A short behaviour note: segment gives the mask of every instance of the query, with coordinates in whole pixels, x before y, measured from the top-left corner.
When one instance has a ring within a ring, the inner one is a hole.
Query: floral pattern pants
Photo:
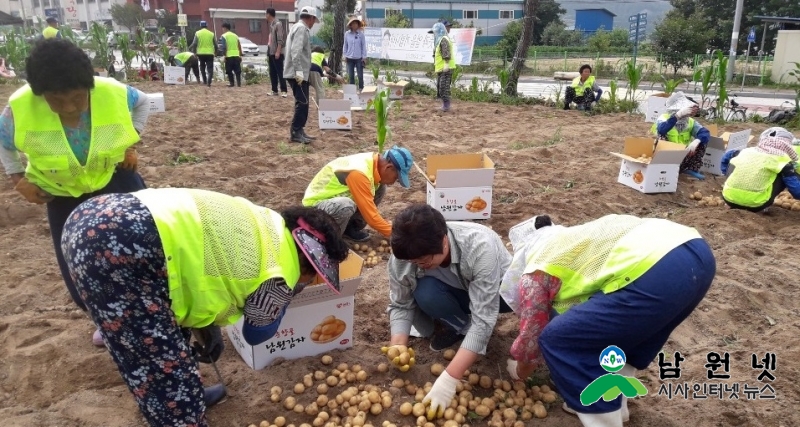
[[[84,202],[73,211],[66,222],[61,243],[71,276],[94,321],[99,328],[111,355],[142,413],[152,427],[207,427],[203,389],[198,367],[189,347],[190,330],[179,327],[170,306],[166,262],[160,237],[151,213],[134,195],[118,193],[98,196]]]

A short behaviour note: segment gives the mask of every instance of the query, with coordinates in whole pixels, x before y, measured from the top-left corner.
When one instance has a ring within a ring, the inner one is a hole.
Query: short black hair
[[[52,17],[48,17],[46,20],[47,23],[54,23],[58,22],[57,19]]]
[[[534,225],[534,229],[538,230],[540,228],[553,225],[552,222],[551,218],[547,215],[540,215],[535,217]]]
[[[222,28],[224,28],[230,30],[231,30],[231,24],[227,22],[226,22],[222,24]]]
[[[267,8],[266,11],[267,15],[274,17],[276,16],[276,10],[273,8]]]
[[[398,259],[405,260],[413,260],[430,255],[442,254],[443,249],[443,240],[448,230],[446,222],[441,212],[426,204],[419,203],[410,205],[398,213],[392,221],[392,230],[390,240],[393,255]]]
[[[323,47],[319,46],[314,46],[312,49],[312,53],[323,53],[325,52]]]
[[[27,81],[34,95],[40,96],[46,92],[63,92],[80,89],[90,90],[94,88],[94,69],[88,55],[80,48],[66,39],[51,38],[38,41],[30,53],[26,60],[25,70],[27,75]]]
[[[331,261],[338,264],[347,258],[349,251],[349,247],[342,238],[340,229],[337,222],[328,213],[313,207],[296,206],[287,208],[280,213],[283,218],[287,229],[292,230],[298,227],[298,219],[301,218],[312,228],[318,231],[324,236],[325,240],[324,244],[325,250]],[[303,254],[302,250],[298,247],[300,269],[302,274],[316,274],[316,271],[310,262]]]
[[[591,73],[592,71],[592,67],[590,66],[591,65],[585,64],[580,67],[579,72],[581,73],[586,69],[588,69]]]

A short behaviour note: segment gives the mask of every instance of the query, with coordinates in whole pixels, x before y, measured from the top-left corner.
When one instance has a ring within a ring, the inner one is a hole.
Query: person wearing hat
[[[616,346],[624,352],[627,362],[618,373],[626,377],[633,377],[636,370],[645,370],[662,349],[672,332],[693,312],[710,288],[716,272],[716,262],[711,248],[695,229],[663,219],[643,218],[627,215],[608,215],[581,225],[571,226],[554,225],[550,217],[541,214],[511,228],[509,236],[514,252],[513,259],[502,280],[500,295],[520,318],[519,333],[510,349],[511,359],[507,359],[507,371],[514,380],[524,381],[544,362],[568,412],[577,415],[584,427],[621,427],[629,418],[625,396],[608,401],[601,399],[584,406],[580,399],[583,390],[596,379],[607,374],[598,361],[602,352],[609,346]]]
[[[370,235],[363,229],[368,225],[387,239],[392,233],[392,225],[381,216],[377,207],[385,193],[386,187],[399,181],[402,187],[410,188],[409,174],[414,162],[409,149],[395,146],[382,154],[367,152],[338,158],[325,165],[315,176],[307,187],[302,202],[303,206],[313,206],[330,214],[339,225],[340,231],[346,238],[358,242],[370,240]]]
[[[215,56],[218,50],[217,42],[214,33],[207,29],[207,21],[200,21],[200,30],[196,31],[192,43],[189,47],[190,51],[195,52],[199,63],[199,67],[203,83],[210,87],[213,80],[214,66]]]
[[[440,418],[455,396],[456,388],[464,374],[486,351],[499,314],[512,311],[499,296],[500,282],[511,261],[511,256],[499,235],[488,227],[474,223],[458,221],[446,221],[440,211],[426,204],[414,204],[402,210],[394,217],[391,238],[392,254],[388,262],[390,303],[388,308],[391,333],[390,346],[407,346],[412,326],[424,337],[430,338],[430,350],[440,351],[461,342],[460,348],[424,398],[423,403],[428,404],[428,419]],[[440,326],[439,331],[434,327],[437,322]]]
[[[294,99],[294,112],[291,124],[290,135],[290,142],[308,144],[312,142],[314,138],[306,134],[304,129],[307,123],[310,99],[311,50],[310,37],[310,29],[319,22],[318,8],[311,6],[304,6],[300,11],[300,20],[291,27],[286,42],[286,57],[283,72],[283,76],[289,83],[292,88]]]
[[[188,51],[179,53],[171,57],[171,65],[185,68],[185,82],[189,83],[190,72],[193,72],[198,83],[200,82],[199,65],[199,58],[193,53]]]
[[[727,177],[722,190],[722,197],[730,208],[759,212],[764,210],[773,204],[776,197],[786,188],[794,199],[800,199],[800,176],[797,171],[798,154],[793,143],[794,135],[782,127],[774,127],[766,130],[761,134],[757,146],[738,150],[731,150],[725,153],[721,161],[721,170]]]
[[[267,8],[267,20],[269,27],[268,50],[268,61],[271,89],[269,96],[274,96],[278,95],[278,89],[280,84],[281,95],[284,99],[288,97],[286,79],[285,80],[282,73],[284,66],[284,60],[285,56],[283,53],[285,46],[285,30],[281,21],[276,18],[276,10],[273,8]]]
[[[204,190],[180,188],[160,188],[125,194],[108,194],[89,199],[80,205],[67,220],[61,244],[69,265],[69,270],[114,361],[147,422],[152,426],[207,426],[206,406],[219,400],[224,393],[208,393],[202,386],[197,361],[216,361],[222,353],[223,343],[220,328],[244,318],[242,335],[248,344],[257,345],[274,337],[290,302],[318,275],[335,293],[339,292],[338,267],[350,251],[332,218],[320,210],[302,207],[290,207],[279,213],[241,198]],[[191,334],[202,337],[202,342],[192,347],[189,342]]]
[[[455,43],[447,34],[448,31],[444,23],[436,22],[428,34],[434,34],[434,71],[437,77],[437,98],[442,99],[442,111],[446,112],[450,110],[450,99],[452,75],[452,70],[456,67],[455,56]]]
[[[228,77],[229,83],[228,87],[234,87],[234,76],[235,78],[236,86],[241,87],[241,64],[243,55],[240,41],[238,35],[233,32],[230,23],[226,22],[221,25],[225,31],[220,38],[220,50],[224,53],[225,63],[225,70]]]
[[[650,130],[661,139],[687,146],[689,152],[680,165],[679,169],[681,173],[685,173],[701,181],[705,176],[698,171],[703,165],[703,159],[710,136],[710,132],[702,125],[691,117],[697,114],[698,110],[697,104],[688,99],[683,92],[675,92],[666,101],[666,113],[660,116]]]
[[[591,75],[592,71],[592,67],[587,64],[583,64],[579,70],[580,75],[573,80],[571,85],[566,88],[565,93],[564,110],[570,110],[570,105],[574,102],[577,106],[578,110],[591,110],[592,103],[600,99],[602,95],[602,90],[597,84],[594,76]]]
[[[362,23],[357,16],[353,16],[348,20],[347,29],[344,39],[343,52],[346,61],[349,84],[355,84],[356,72],[358,77],[358,92],[364,89],[364,75],[363,71],[367,60],[367,47],[366,38],[362,29]]]
[[[47,25],[42,31],[41,35],[43,39],[62,38],[62,35],[59,29],[58,24],[58,20],[52,17],[48,17],[46,20]]]

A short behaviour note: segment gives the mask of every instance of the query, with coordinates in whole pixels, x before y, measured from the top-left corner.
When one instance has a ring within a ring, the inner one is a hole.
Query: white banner
[[[375,58],[414,62],[433,63],[434,57],[433,34],[428,34],[429,29],[418,29],[378,28],[366,27],[364,32],[367,43],[367,57]],[[476,28],[457,28],[450,31],[449,35],[455,42],[454,53],[457,65],[470,65],[473,52],[476,33]]]

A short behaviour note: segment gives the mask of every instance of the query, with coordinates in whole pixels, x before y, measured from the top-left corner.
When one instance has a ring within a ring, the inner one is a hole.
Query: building
[[[387,1],[365,0],[367,26],[380,27],[387,16],[393,13],[401,13],[410,19],[413,28],[428,28],[441,19],[455,19],[464,27],[472,26],[478,28],[481,34],[476,37],[476,45],[489,45],[497,43],[502,36],[503,31],[508,24],[523,17],[523,0],[497,0],[493,1],[479,0],[395,0]]]
[[[97,21],[112,24],[109,9],[114,4],[123,4],[126,0],[0,0],[0,11],[7,13],[12,16],[27,20],[29,24],[37,25],[48,17],[55,17],[63,24],[71,25],[75,28],[87,29],[87,22]]]
[[[613,20],[616,15],[608,10],[603,8],[604,9],[580,9],[576,10],[575,27],[576,30],[583,32],[584,36],[593,34],[601,29],[608,31],[613,30]]]
[[[200,21],[204,20],[208,22],[208,27],[218,35],[222,33],[221,25],[226,22],[231,24],[233,31],[238,35],[249,39],[257,45],[267,45],[269,33],[266,20],[266,9],[271,7],[276,9],[277,18],[283,21],[286,28],[295,22],[295,0],[183,0],[181,7],[183,13],[187,15],[187,22],[190,28],[198,28]],[[164,9],[174,13],[179,13],[178,3],[174,0],[149,0],[149,8],[154,9]],[[142,0],[127,0],[132,3],[142,4]]]

